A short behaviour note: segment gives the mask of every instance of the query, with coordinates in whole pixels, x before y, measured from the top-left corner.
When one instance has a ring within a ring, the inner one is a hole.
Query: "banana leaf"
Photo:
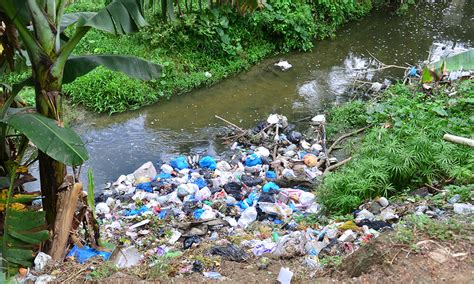
[[[76,166],[83,164],[88,158],[87,151],[81,139],[72,129],[58,126],[56,121],[36,113],[24,113],[10,116],[4,119],[3,122],[25,135],[37,148],[52,158],[67,165]]]

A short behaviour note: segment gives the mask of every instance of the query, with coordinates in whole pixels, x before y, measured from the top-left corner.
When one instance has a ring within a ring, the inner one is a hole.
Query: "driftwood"
[[[58,199],[57,203],[58,205],[57,212],[51,245],[50,254],[54,261],[63,259],[69,239],[71,229],[75,212],[76,212],[78,198],[81,193],[83,188],[82,183],[75,183],[72,181],[63,190],[58,193]]]
[[[353,158],[351,157],[350,157],[346,159],[333,165],[326,168],[324,172],[324,176],[325,175],[331,171],[332,171],[345,164],[351,160]]]
[[[474,147],[474,140],[472,139],[467,138],[453,135],[449,134],[445,134],[443,137],[444,140],[454,143],[468,146],[473,147]]]
[[[354,131],[350,133],[345,134],[336,139],[330,147],[327,152],[328,155],[332,152],[337,144],[344,139],[356,134],[357,134],[363,131],[369,127],[367,126],[362,128],[361,128]]]

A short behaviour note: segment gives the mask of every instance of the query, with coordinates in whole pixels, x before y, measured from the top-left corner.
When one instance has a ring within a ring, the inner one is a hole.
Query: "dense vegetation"
[[[249,67],[268,55],[291,50],[308,50],[312,48],[315,38],[333,37],[337,28],[349,20],[356,19],[368,13],[372,9],[372,0],[322,1],[302,1],[280,0],[268,0],[266,5],[250,13],[236,13],[224,7],[200,11],[197,6],[192,12],[181,12],[175,21],[163,21],[161,14],[149,12],[148,21],[150,25],[138,34],[119,38],[96,31],[91,31],[76,50],[77,54],[93,53],[98,54],[129,54],[145,58],[161,64],[165,66],[164,77],[158,81],[144,82],[126,77],[100,68],[64,87],[73,103],[80,103],[95,111],[112,113],[132,109],[180,94],[201,86],[210,85],[224,78]],[[103,5],[100,1],[94,2],[86,0],[79,0],[69,7],[70,11],[94,10]]]
[[[474,150],[467,146],[463,146],[444,141],[442,137],[446,133],[467,137],[471,137],[474,132],[473,123],[474,83],[470,80],[456,86],[455,90],[444,88],[437,89],[430,94],[404,85],[396,85],[386,92],[380,102],[367,103],[356,101],[335,109],[330,113],[332,127],[342,132],[369,124],[372,126],[358,143],[349,144],[353,159],[345,166],[338,171],[327,176],[318,192],[323,203],[329,211],[346,213],[354,209],[366,199],[381,196],[399,194],[408,189],[449,180],[457,184],[473,183],[474,161]]]

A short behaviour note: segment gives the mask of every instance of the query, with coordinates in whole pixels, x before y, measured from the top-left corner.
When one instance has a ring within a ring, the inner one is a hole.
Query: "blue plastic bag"
[[[141,183],[136,186],[136,190],[143,190],[150,193],[153,192],[153,188],[152,187],[151,182],[143,182],[145,183]]]
[[[278,185],[273,182],[268,182],[270,183],[265,184],[262,189],[263,191],[263,192],[267,193],[273,190],[276,191],[277,191],[281,188]]]
[[[211,170],[215,170],[217,165],[216,160],[209,156],[204,156],[206,157],[201,158],[199,162],[199,166],[202,168],[207,168]]]
[[[206,181],[202,178],[199,178],[195,180],[194,183],[194,184],[198,185],[199,189],[201,189],[207,186],[207,185]]]
[[[167,179],[171,178],[171,174],[165,173],[163,172],[159,174],[155,177],[155,180],[161,179],[159,180],[165,179]]]
[[[193,212],[193,217],[196,219],[200,219],[203,214],[205,210],[201,208],[197,209]]]
[[[148,207],[144,205],[138,209],[125,210],[123,214],[125,216],[129,216],[140,215],[145,212],[148,211]]]
[[[165,219],[168,214],[169,210],[161,210],[158,214],[159,218],[161,219]]]
[[[417,70],[415,66],[413,66],[413,68],[412,66],[408,72],[408,76],[414,77],[417,76]]]
[[[276,173],[273,171],[267,171],[266,174],[266,178],[269,179],[276,179],[277,177]]]
[[[184,169],[189,168],[186,157],[182,156],[180,156],[172,160],[171,161],[170,163],[173,168],[180,170]]]
[[[256,154],[252,154],[248,156],[247,156],[245,160],[245,166],[252,167],[252,166],[261,165],[262,163],[262,161],[260,157]]]
[[[75,245],[70,251],[67,255],[67,257],[73,257],[81,264],[85,263],[88,260],[93,257],[97,256],[101,256],[104,260],[104,261],[108,260],[112,253],[108,252],[98,251],[98,250],[85,246],[82,248],[80,248]]]

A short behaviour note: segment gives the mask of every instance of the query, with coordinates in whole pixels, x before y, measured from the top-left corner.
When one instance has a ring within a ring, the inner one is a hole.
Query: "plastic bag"
[[[206,157],[201,158],[199,162],[199,166],[202,168],[207,168],[211,170],[215,170],[217,166],[215,159],[209,156],[204,156]]]
[[[230,245],[222,246],[216,246],[210,249],[210,253],[213,255],[218,255],[223,257],[224,259],[232,261],[241,262],[245,261],[249,257],[247,253],[245,251],[238,247],[232,244],[228,244]]]
[[[248,227],[248,226],[256,220],[257,216],[257,212],[255,207],[249,207],[243,211],[238,221],[238,225],[244,228]]]
[[[85,246],[82,248],[80,248],[75,245],[70,251],[67,255],[67,257],[73,257],[81,264],[85,263],[88,260],[93,257],[98,256],[103,257],[104,261],[108,260],[112,253],[108,252],[98,251],[98,250]]]
[[[171,166],[176,169],[180,170],[189,168],[189,166],[186,157],[182,156],[176,158],[172,160],[171,161]]]
[[[256,166],[257,165],[261,165],[262,163],[261,157],[256,154],[252,154],[248,156],[247,157],[245,160],[245,166],[250,167]]]

